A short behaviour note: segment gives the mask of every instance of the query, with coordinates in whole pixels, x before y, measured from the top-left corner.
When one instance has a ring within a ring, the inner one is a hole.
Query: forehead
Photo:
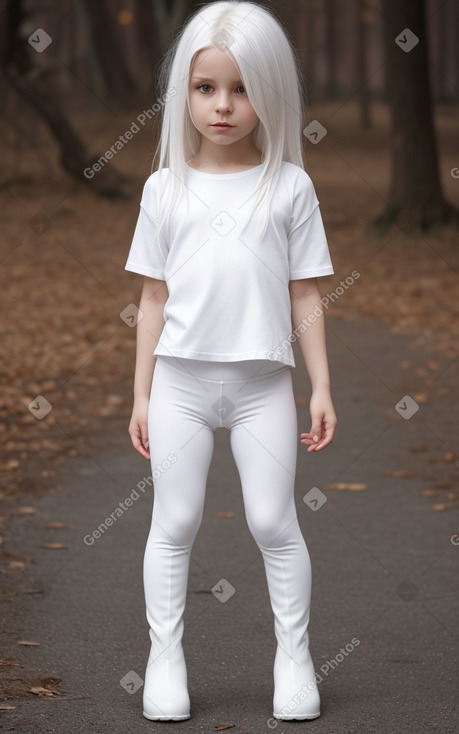
[[[229,51],[224,52],[218,47],[213,46],[201,50],[197,53],[191,68],[191,73],[193,77],[206,78],[212,81],[217,76],[231,82],[241,81],[242,77],[235,61]]]

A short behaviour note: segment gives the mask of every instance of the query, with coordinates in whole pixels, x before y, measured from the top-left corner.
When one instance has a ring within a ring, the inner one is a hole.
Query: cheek
[[[201,125],[202,110],[199,102],[194,95],[190,95],[189,102],[189,111],[192,122],[195,128],[200,129]]]
[[[247,118],[250,123],[251,124],[255,126],[256,125],[258,121],[258,117],[254,109],[250,106],[248,109],[247,114]]]
[[[200,107],[200,103],[202,100],[202,95],[198,95],[194,92],[192,90],[189,95],[190,107],[192,108],[199,109]]]
[[[193,117],[197,122],[202,114],[203,108],[202,102],[202,98],[197,98],[194,94],[190,98],[190,110]]]
[[[244,107],[244,113],[247,120],[251,122],[255,123],[258,121],[258,117],[254,109],[247,98],[243,101],[245,102]]]

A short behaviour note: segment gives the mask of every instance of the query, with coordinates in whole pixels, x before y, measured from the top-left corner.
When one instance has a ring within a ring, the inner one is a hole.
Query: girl
[[[190,555],[202,518],[208,472],[214,448],[214,432],[219,426],[229,429],[232,453],[240,476],[247,524],[263,556],[277,642],[274,669],[273,716],[278,719],[312,719],[320,716],[320,701],[309,646],[308,628],[311,590],[311,561],[296,515],[294,488],[297,453],[297,415],[292,388],[293,342],[298,338],[312,386],[310,431],[299,435],[308,452],[322,451],[332,440],[337,421],[331,400],[323,315],[316,278],[334,273],[314,186],[304,168],[302,154],[303,99],[298,62],[283,27],[270,11],[256,3],[225,0],[204,5],[189,19],[167,53],[161,71],[163,110],[159,167],[146,181],[126,269],[144,275],[138,324],[133,413],[128,431],[135,449],[151,462],[154,481],[154,507],[144,560],[144,588],[151,643],[143,690],[143,715],[150,720],[184,720],[191,716],[182,638]]]

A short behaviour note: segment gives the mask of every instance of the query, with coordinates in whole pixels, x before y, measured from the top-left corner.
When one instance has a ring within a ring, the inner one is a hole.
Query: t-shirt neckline
[[[186,169],[193,174],[199,177],[218,179],[229,179],[242,177],[251,174],[255,171],[259,170],[263,167],[264,163],[262,163],[249,169],[237,172],[219,174],[215,173],[200,171],[192,167],[185,163]]]

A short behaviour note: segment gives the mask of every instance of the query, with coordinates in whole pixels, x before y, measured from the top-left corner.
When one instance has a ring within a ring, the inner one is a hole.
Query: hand
[[[300,442],[308,446],[308,452],[319,451],[329,445],[333,439],[337,422],[337,418],[333,406],[329,390],[318,390],[313,393],[310,401],[311,429],[309,433],[300,433]]]
[[[143,398],[135,398],[133,411],[128,431],[135,449],[146,459],[150,460],[148,432],[148,415],[149,397]]]

